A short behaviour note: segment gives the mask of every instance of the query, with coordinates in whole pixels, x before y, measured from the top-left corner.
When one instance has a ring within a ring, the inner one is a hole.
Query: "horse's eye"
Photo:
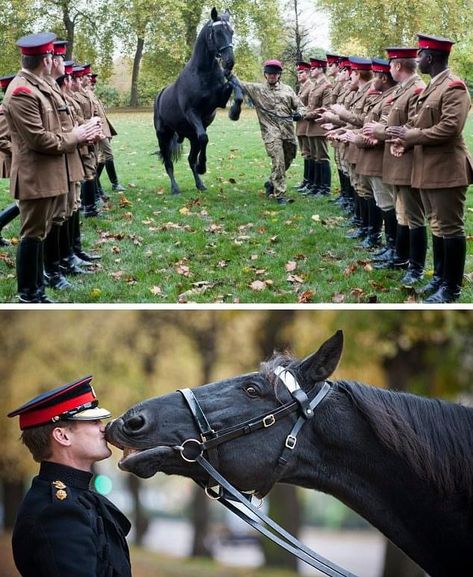
[[[253,398],[259,396],[259,392],[257,388],[254,386],[250,385],[245,388],[245,391],[248,395],[249,396]]]

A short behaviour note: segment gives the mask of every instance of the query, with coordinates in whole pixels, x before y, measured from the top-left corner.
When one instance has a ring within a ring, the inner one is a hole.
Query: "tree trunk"
[[[191,519],[194,530],[193,535],[192,550],[191,555],[194,557],[212,557],[212,553],[208,537],[210,532],[209,513],[209,500],[200,486],[196,485],[194,489],[191,507]]]
[[[141,479],[131,474],[128,477],[128,486],[130,490],[133,504],[133,526],[135,530],[135,544],[140,547],[143,543],[143,539],[147,531],[149,523],[148,517],[141,503],[140,495]]]
[[[137,108],[139,104],[138,87],[138,83],[140,68],[140,66],[144,48],[144,38],[138,38],[134,57],[133,64],[131,84],[130,103],[130,107]]]
[[[10,530],[13,528],[16,518],[17,513],[24,495],[25,489],[25,484],[23,479],[18,479],[14,480],[2,480],[1,483],[2,495],[4,514],[4,520],[3,524],[5,530]]]
[[[63,6],[63,20],[64,26],[66,30],[66,38],[65,38],[68,42],[66,49],[66,55],[65,60],[71,60],[73,52],[74,47],[75,31],[75,21],[71,19],[71,18],[66,6]]]

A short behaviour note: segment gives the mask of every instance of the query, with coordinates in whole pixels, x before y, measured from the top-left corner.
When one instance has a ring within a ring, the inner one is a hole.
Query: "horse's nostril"
[[[124,423],[124,427],[128,430],[132,432],[136,432],[143,428],[145,423],[145,418],[141,415],[137,415],[130,418]]]

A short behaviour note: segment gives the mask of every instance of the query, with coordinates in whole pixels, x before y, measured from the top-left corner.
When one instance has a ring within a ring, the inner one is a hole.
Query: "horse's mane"
[[[473,409],[462,405],[401,392],[387,390],[351,381],[335,381],[335,385],[340,392],[344,392],[362,414],[382,443],[403,458],[419,476],[433,483],[442,494],[466,493],[469,499],[473,498]],[[289,366],[294,363],[294,358],[287,354],[276,354],[268,361],[261,364],[260,371],[276,388],[277,379],[274,370],[278,365]]]
[[[434,483],[441,493],[467,492],[469,498],[473,497],[473,409],[457,404],[435,399],[431,399],[402,392],[391,391],[348,381],[337,381],[338,388],[345,391],[369,423],[375,433],[385,446],[389,447],[406,460],[418,475]]]

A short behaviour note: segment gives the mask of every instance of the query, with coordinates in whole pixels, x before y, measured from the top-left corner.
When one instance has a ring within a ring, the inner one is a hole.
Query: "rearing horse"
[[[154,112],[154,124],[159,144],[160,155],[171,182],[172,194],[179,194],[180,190],[174,176],[173,160],[177,160],[180,156],[184,137],[190,140],[190,150],[188,161],[194,176],[196,187],[202,191],[207,190],[199,175],[206,173],[206,152],[208,141],[206,129],[213,121],[218,107],[225,108],[233,89],[235,89],[235,99],[229,115],[232,120],[238,120],[240,114],[243,95],[240,88],[228,81],[234,65],[233,44],[233,30],[230,24],[228,12],[223,12],[220,16],[214,7],[211,12],[211,20],[204,25],[198,36],[191,59],[187,63],[174,83],[164,88],[156,98]],[[223,70],[220,62],[220,58],[223,64]]]
[[[473,570],[473,409],[453,403],[384,390],[349,381],[326,381],[338,365],[344,339],[339,331],[304,361],[278,354],[262,365],[260,371],[197,387],[189,396],[189,389],[139,403],[109,425],[106,434],[109,441],[125,450],[119,467],[146,479],[157,472],[184,475],[203,485],[209,484],[209,473],[194,459],[184,460],[184,447],[192,447],[216,462],[217,470],[239,490],[266,494],[275,482],[289,483],[330,493],[356,511],[382,532],[433,577],[471,577]],[[208,435],[200,436],[205,422],[209,425]]]

